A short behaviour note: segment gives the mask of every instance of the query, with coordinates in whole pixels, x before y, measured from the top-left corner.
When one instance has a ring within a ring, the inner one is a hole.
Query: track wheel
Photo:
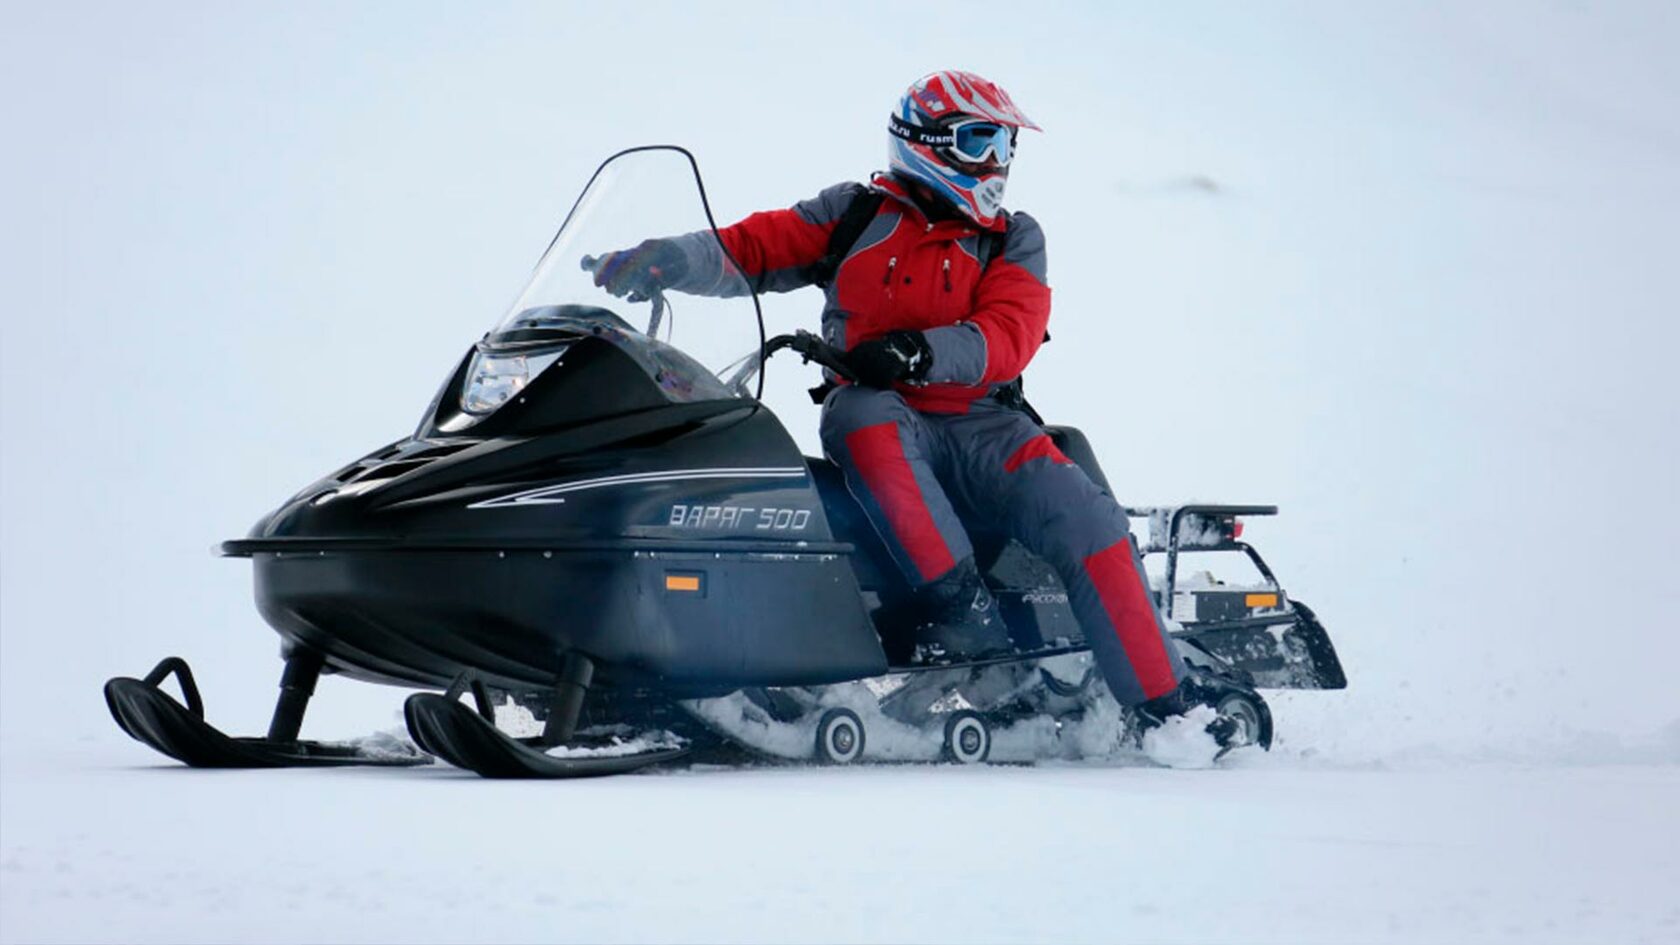
[[[1231,692],[1219,700],[1216,709],[1219,714],[1236,722],[1240,727],[1231,747],[1243,745],[1255,745],[1269,750],[1273,735],[1273,724],[1269,709],[1257,693]]]
[[[978,764],[987,761],[992,745],[992,735],[989,726],[981,715],[971,710],[961,710],[950,715],[945,723],[943,753],[945,760],[961,764]]]
[[[862,757],[865,741],[865,732],[860,719],[855,712],[844,708],[831,708],[823,713],[817,725],[815,741],[815,757],[821,764],[850,764]]]

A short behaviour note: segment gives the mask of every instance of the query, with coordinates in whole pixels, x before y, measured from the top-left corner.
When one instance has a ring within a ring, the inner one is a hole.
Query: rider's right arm
[[[792,208],[755,213],[717,233],[740,268],[739,272],[760,292],[783,292],[812,284],[807,268],[827,254],[829,236],[854,197],[865,190],[862,184],[848,182],[829,187],[811,199],[801,201]],[[675,238],[689,261],[688,278],[677,289],[697,294],[732,296],[746,294],[746,285],[707,230]]]

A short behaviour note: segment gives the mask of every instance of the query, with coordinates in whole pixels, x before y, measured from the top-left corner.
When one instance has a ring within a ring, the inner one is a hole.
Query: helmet
[[[1017,131],[1022,127],[1041,130],[1016,107],[1003,88],[971,72],[939,71],[918,79],[903,95],[889,122],[889,167],[895,173],[926,186],[960,212],[985,228],[993,226],[998,218]]]

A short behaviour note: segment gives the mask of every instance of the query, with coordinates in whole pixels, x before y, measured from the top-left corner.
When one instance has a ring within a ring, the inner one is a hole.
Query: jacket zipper
[[[890,285],[893,272],[896,266],[897,261],[896,256],[889,258],[889,263],[883,278],[882,285]]]
[[[944,287],[946,292],[952,292],[953,288],[950,274],[951,268],[951,261],[949,257],[946,257],[943,262]]]

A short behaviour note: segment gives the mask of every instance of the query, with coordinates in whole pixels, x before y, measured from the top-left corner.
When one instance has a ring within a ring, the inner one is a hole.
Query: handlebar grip
[[[798,352],[806,362],[815,362],[848,381],[856,382],[857,378],[847,365],[842,351],[808,331],[800,330],[791,335],[779,336],[766,346],[766,357],[774,350],[787,346]]]

